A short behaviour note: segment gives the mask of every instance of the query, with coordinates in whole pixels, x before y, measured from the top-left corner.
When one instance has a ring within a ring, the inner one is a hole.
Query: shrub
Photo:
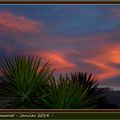
[[[17,56],[19,57],[12,57],[8,59],[5,59],[1,60],[0,64],[1,68],[1,71],[4,77],[1,77],[0,90],[0,98],[2,98],[4,100],[8,100],[7,104],[3,105],[2,104],[2,108],[40,108],[40,106],[36,106],[34,103],[34,100],[39,97],[40,98],[44,97],[45,95],[42,89],[45,85],[48,80],[49,80],[51,76],[53,71],[49,63],[45,63],[43,66],[41,63],[41,59],[36,57],[37,58],[33,57]]]
[[[61,75],[57,81],[54,76],[53,78],[52,76],[52,80],[51,78],[50,83],[47,87],[47,91],[49,94],[49,96],[43,98],[42,101],[44,105],[45,108],[54,109],[73,109],[90,108],[95,108],[100,99],[104,96],[103,95],[100,90],[97,89],[98,84],[97,81],[96,77],[91,74],[83,73],[73,73],[69,76],[63,77]],[[39,99],[38,102],[37,100],[38,104],[39,104]]]

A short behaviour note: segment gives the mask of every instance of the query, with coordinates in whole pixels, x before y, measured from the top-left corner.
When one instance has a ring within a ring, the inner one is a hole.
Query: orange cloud
[[[39,30],[42,25],[41,23],[35,21],[25,17],[21,16],[17,16],[12,14],[13,13],[7,12],[0,12],[0,29],[1,27],[0,31],[6,32],[10,31],[9,32],[11,31],[23,33],[34,33],[38,31],[39,31]]]
[[[53,65],[51,66],[57,70],[62,71],[68,70],[67,71],[75,68],[76,66],[76,65],[65,58],[65,55],[57,51],[48,51],[50,52],[46,51],[33,51],[35,52],[31,51],[31,52],[26,53],[28,52],[25,53],[25,52],[22,54],[29,55],[34,55],[42,58],[44,62],[45,61],[48,61]]]
[[[99,79],[102,80],[103,80],[113,77],[120,75],[120,70],[116,68],[112,67],[103,60],[104,61],[99,61],[99,59],[93,58],[94,59],[82,60],[83,62],[91,64],[95,66],[100,70],[102,71],[99,75]]]
[[[120,75],[120,70],[118,68],[114,67],[114,64],[120,64],[120,46],[118,45],[108,45],[110,46],[106,46],[105,50],[103,46],[104,52],[99,53],[101,54],[96,54],[95,57],[91,58],[88,58],[81,61],[83,62],[94,65],[95,66],[101,71],[103,72],[99,74],[101,75],[99,75],[100,79],[104,80],[106,79]]]
[[[106,53],[107,56],[109,61],[116,64],[120,64],[120,46],[116,45],[118,46],[114,46],[108,49],[108,51]]]
[[[40,55],[44,56],[42,57],[45,58],[45,59],[50,61],[53,65],[55,69],[67,69],[75,67],[75,65],[67,60],[68,59],[65,59],[64,55],[58,52],[44,52]],[[38,53],[38,55],[39,55],[39,54]]]

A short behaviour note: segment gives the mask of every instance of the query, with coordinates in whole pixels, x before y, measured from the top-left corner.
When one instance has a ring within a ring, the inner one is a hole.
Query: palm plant
[[[54,108],[59,109],[72,109],[89,108],[95,108],[100,98],[104,96],[103,95],[97,88],[97,81],[96,77],[95,77],[91,74],[87,75],[87,73],[74,73],[69,76],[64,77],[60,76],[58,80],[55,79],[55,77],[52,77],[51,81],[50,79],[50,83],[47,87],[47,92],[50,94],[46,97],[42,98],[42,102],[43,102],[45,108],[49,108],[54,109]],[[39,98],[37,101],[37,102],[39,106]]]
[[[97,76],[94,76],[91,72],[89,75],[86,71],[86,73],[78,72],[80,73],[71,73],[70,78],[68,78],[72,81],[70,82],[76,82],[76,80],[78,84],[84,84],[84,89],[85,89],[89,88],[88,92],[87,97],[91,97],[94,98],[95,102],[94,100],[92,104],[96,105],[95,106],[95,109],[101,102],[102,100],[103,102],[106,95],[105,92],[101,89],[98,88],[98,84],[99,85]]]
[[[52,71],[51,66],[48,62],[43,65],[41,63],[41,59],[36,57],[31,57],[20,56],[16,57],[12,57],[8,59],[5,59],[1,60],[0,64],[1,68],[1,71],[4,77],[1,77],[0,80],[1,80],[0,87],[0,99],[6,100],[10,101],[8,103],[2,106],[2,108],[41,108],[40,103],[38,107],[35,103],[34,104],[35,99],[41,98],[47,95],[48,94],[43,91],[44,86],[46,85],[52,74],[53,70]]]

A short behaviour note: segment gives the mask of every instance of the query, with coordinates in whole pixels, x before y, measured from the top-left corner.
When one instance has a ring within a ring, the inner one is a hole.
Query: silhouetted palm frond
[[[91,74],[88,75],[87,73],[73,73],[69,76],[64,77],[60,76],[58,80],[53,77],[52,78],[50,81],[50,85],[47,86],[47,91],[49,94],[48,96],[43,98],[42,101],[44,105],[44,107],[52,109],[73,109],[90,108],[95,108],[99,100],[103,95],[97,88],[97,81],[96,77],[95,77]],[[37,103],[39,101],[38,99]]]
[[[17,56],[19,57],[12,57],[8,59],[4,59],[0,61],[1,70],[3,74],[4,77],[0,78],[1,79],[0,88],[0,97],[6,100],[6,99],[11,100],[4,106],[1,107],[4,108],[35,108],[39,107],[34,104],[34,100],[37,96],[37,94],[42,95],[38,97],[42,97],[45,96],[42,89],[41,88],[47,83],[51,76],[53,71],[51,68],[51,66],[49,63],[45,63],[43,66],[41,63],[41,59],[36,57],[37,58],[33,57]]]

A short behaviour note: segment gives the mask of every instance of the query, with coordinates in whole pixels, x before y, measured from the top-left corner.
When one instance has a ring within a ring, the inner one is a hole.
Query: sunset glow
[[[98,76],[100,81],[102,85],[107,87],[112,86],[115,90],[120,84],[120,24],[120,5],[1,5],[0,8],[0,57],[4,57],[14,55],[34,55],[40,57],[45,61],[49,61],[51,63],[52,67],[56,69],[56,71],[54,74],[62,73],[66,74],[72,72],[85,72],[92,73]]]

